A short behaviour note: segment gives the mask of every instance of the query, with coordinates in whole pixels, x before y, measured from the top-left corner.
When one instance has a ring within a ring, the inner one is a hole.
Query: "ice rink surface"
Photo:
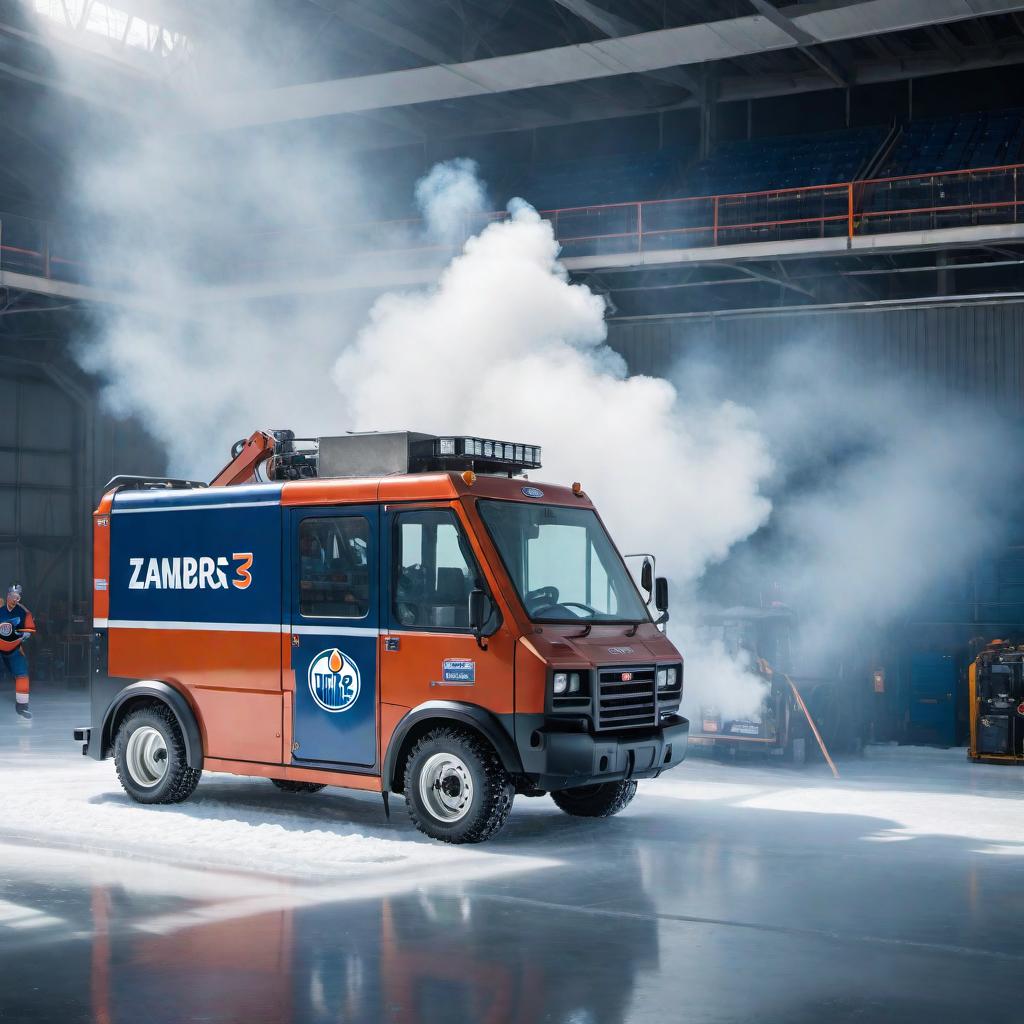
[[[1024,959],[1024,771],[967,763],[963,750],[870,747],[865,757],[841,762],[838,783],[818,764],[801,771],[765,762],[720,763],[696,756],[661,780],[643,783],[628,811],[609,822],[568,818],[547,799],[518,799],[509,824],[497,839],[480,847],[449,847],[426,840],[411,827],[399,798],[387,823],[379,798],[330,789],[316,795],[281,794],[266,781],[207,774],[191,802],[153,809],[128,803],[111,764],[82,758],[70,730],[88,722],[84,694],[47,692],[43,683],[34,695],[31,727],[17,722],[8,686],[0,690],[0,1021],[178,1024],[185,1022],[444,1022],[450,1024],[657,1022],[968,1022],[1020,1024],[1024,1017],[1019,985]]]

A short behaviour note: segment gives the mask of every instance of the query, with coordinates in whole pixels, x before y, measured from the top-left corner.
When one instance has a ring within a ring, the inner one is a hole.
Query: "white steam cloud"
[[[892,377],[882,380],[851,355],[820,338],[786,345],[750,383],[749,401],[776,461],[776,472],[765,486],[775,505],[769,540],[734,555],[748,591],[780,586],[785,601],[800,611],[802,625],[798,657],[808,674],[834,671],[837,658],[857,647],[866,631],[886,624],[955,580],[975,559],[1006,544],[1020,473],[1015,462],[1000,462],[1000,485],[993,487],[993,462],[1018,445],[1013,426],[995,410],[927,390],[921,381]],[[719,375],[700,373],[704,387],[750,376],[717,360]]]
[[[508,220],[493,223],[468,241],[431,290],[383,297],[372,308],[368,324],[337,361],[333,378],[350,401],[343,415],[353,429],[394,429],[412,425],[429,432],[465,432],[512,438],[545,445],[545,479],[584,482],[624,550],[643,550],[655,541],[666,568],[679,582],[694,583],[709,562],[723,558],[735,542],[747,536],[765,521],[771,507],[758,488],[773,466],[750,412],[729,401],[682,408],[675,388],[665,379],[628,375],[621,357],[605,346],[604,301],[582,285],[569,283],[550,224],[522,201],[512,201]]]
[[[460,158],[436,164],[415,186],[415,199],[423,214],[428,234],[433,238],[451,243],[461,243],[471,234],[473,224],[489,209],[486,190],[478,174],[478,165],[470,159]]]

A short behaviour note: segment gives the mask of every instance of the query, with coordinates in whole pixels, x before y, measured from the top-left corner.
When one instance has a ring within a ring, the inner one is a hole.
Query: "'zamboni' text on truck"
[[[638,779],[652,778],[684,759],[689,725],[679,713],[683,682],[682,657],[658,626],[667,616],[667,586],[646,560],[639,589],[582,488],[537,484],[522,475],[540,467],[540,449],[519,443],[407,433],[363,434],[298,442],[289,431],[259,432],[234,447],[232,461],[210,484],[161,478],[117,477],[109,485],[94,516],[94,643],[90,726],[74,733],[96,760],[111,757],[128,796],[142,803],[173,803],[191,796],[203,770],[264,777],[288,792],[311,792],[333,785],[377,792],[404,794],[412,821],[428,836],[455,843],[484,841],[504,825],[516,794],[550,795],[567,814],[601,817],[616,813],[632,800]]]

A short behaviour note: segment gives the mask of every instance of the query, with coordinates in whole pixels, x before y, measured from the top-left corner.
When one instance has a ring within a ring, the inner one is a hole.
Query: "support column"
[[[698,96],[700,117],[699,156],[702,160],[710,156],[717,140],[718,81],[711,69],[703,68],[700,74]]]

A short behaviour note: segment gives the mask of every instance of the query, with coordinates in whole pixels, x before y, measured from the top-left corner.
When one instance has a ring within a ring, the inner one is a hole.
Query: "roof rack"
[[[116,475],[105,485],[104,492],[114,489],[127,490],[172,489],[190,489],[205,488],[209,485],[205,482],[165,477],[157,477],[134,475]]]

